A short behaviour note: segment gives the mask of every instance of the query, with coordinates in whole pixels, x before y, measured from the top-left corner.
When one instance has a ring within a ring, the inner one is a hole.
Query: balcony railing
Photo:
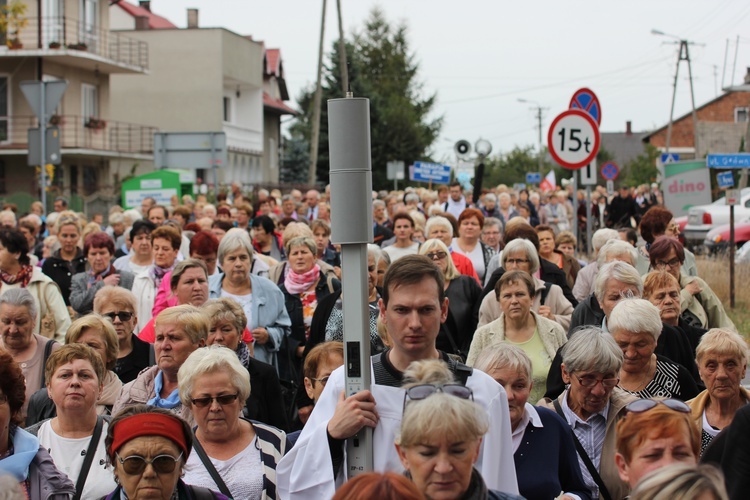
[[[144,69],[148,69],[148,44],[107,30],[102,30],[83,21],[62,17],[43,17],[41,18],[28,18],[28,25],[21,30],[17,35],[10,33],[0,33],[0,44],[7,46],[11,49],[71,49],[90,53],[116,62],[121,64]]]
[[[57,126],[60,130],[60,143],[62,149],[88,149],[124,153],[152,154],[153,150],[153,136],[157,129],[152,127],[72,115],[54,115],[50,121],[50,126]],[[0,149],[26,149],[28,145],[28,129],[38,127],[38,118],[30,116],[13,116],[5,118],[0,117]]]

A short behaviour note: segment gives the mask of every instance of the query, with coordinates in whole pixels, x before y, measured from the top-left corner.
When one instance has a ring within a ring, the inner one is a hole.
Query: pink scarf
[[[319,277],[320,271],[318,264],[315,264],[311,270],[301,274],[294,272],[290,267],[286,275],[284,283],[286,289],[290,294],[297,295],[309,289]]]

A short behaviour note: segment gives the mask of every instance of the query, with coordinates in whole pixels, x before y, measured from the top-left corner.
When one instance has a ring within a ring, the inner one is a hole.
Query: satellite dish
[[[455,143],[454,149],[457,156],[462,157],[468,155],[471,151],[471,144],[466,140],[460,140]]]

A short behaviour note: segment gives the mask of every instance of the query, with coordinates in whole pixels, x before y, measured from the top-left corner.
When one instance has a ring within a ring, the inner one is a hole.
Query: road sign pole
[[[735,207],[733,203],[730,207],[730,239],[729,243],[730,249],[730,260],[729,264],[730,268],[730,308],[735,309],[735,216]]]
[[[210,137],[210,152],[211,162],[212,174],[214,185],[214,192],[215,200],[218,200],[219,189],[218,176],[218,168],[216,163],[215,152],[215,142],[214,144],[215,134],[211,132]]]
[[[573,219],[576,221],[572,226],[572,228],[576,241],[580,243],[578,237],[579,234],[577,220],[577,210],[575,206],[577,203],[578,181],[578,175],[573,174],[573,197],[574,203],[573,203],[575,215]]]
[[[47,127],[45,93],[46,95],[46,85],[44,81],[39,87],[40,93],[41,117],[39,127],[42,135],[40,143],[41,156],[40,191],[40,195],[45,215],[47,212],[46,179],[46,131]]]
[[[592,223],[591,219],[592,215],[591,196],[591,187],[586,185],[586,249],[587,255],[591,256],[592,227]]]

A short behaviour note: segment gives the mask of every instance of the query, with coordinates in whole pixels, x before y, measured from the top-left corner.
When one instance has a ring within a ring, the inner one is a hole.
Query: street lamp
[[[539,102],[522,98],[517,98],[518,102],[530,104],[534,105],[534,109],[537,111],[538,129],[538,144],[539,148],[538,159],[539,171],[541,174],[542,168],[542,156],[543,152],[542,137],[542,114],[543,108]]]
[[[480,138],[475,142],[474,149],[477,154],[479,162],[476,169],[474,180],[473,193],[472,200],[475,205],[478,203],[481,192],[483,178],[485,165],[484,164],[485,159],[492,152],[492,145],[488,140]]]

